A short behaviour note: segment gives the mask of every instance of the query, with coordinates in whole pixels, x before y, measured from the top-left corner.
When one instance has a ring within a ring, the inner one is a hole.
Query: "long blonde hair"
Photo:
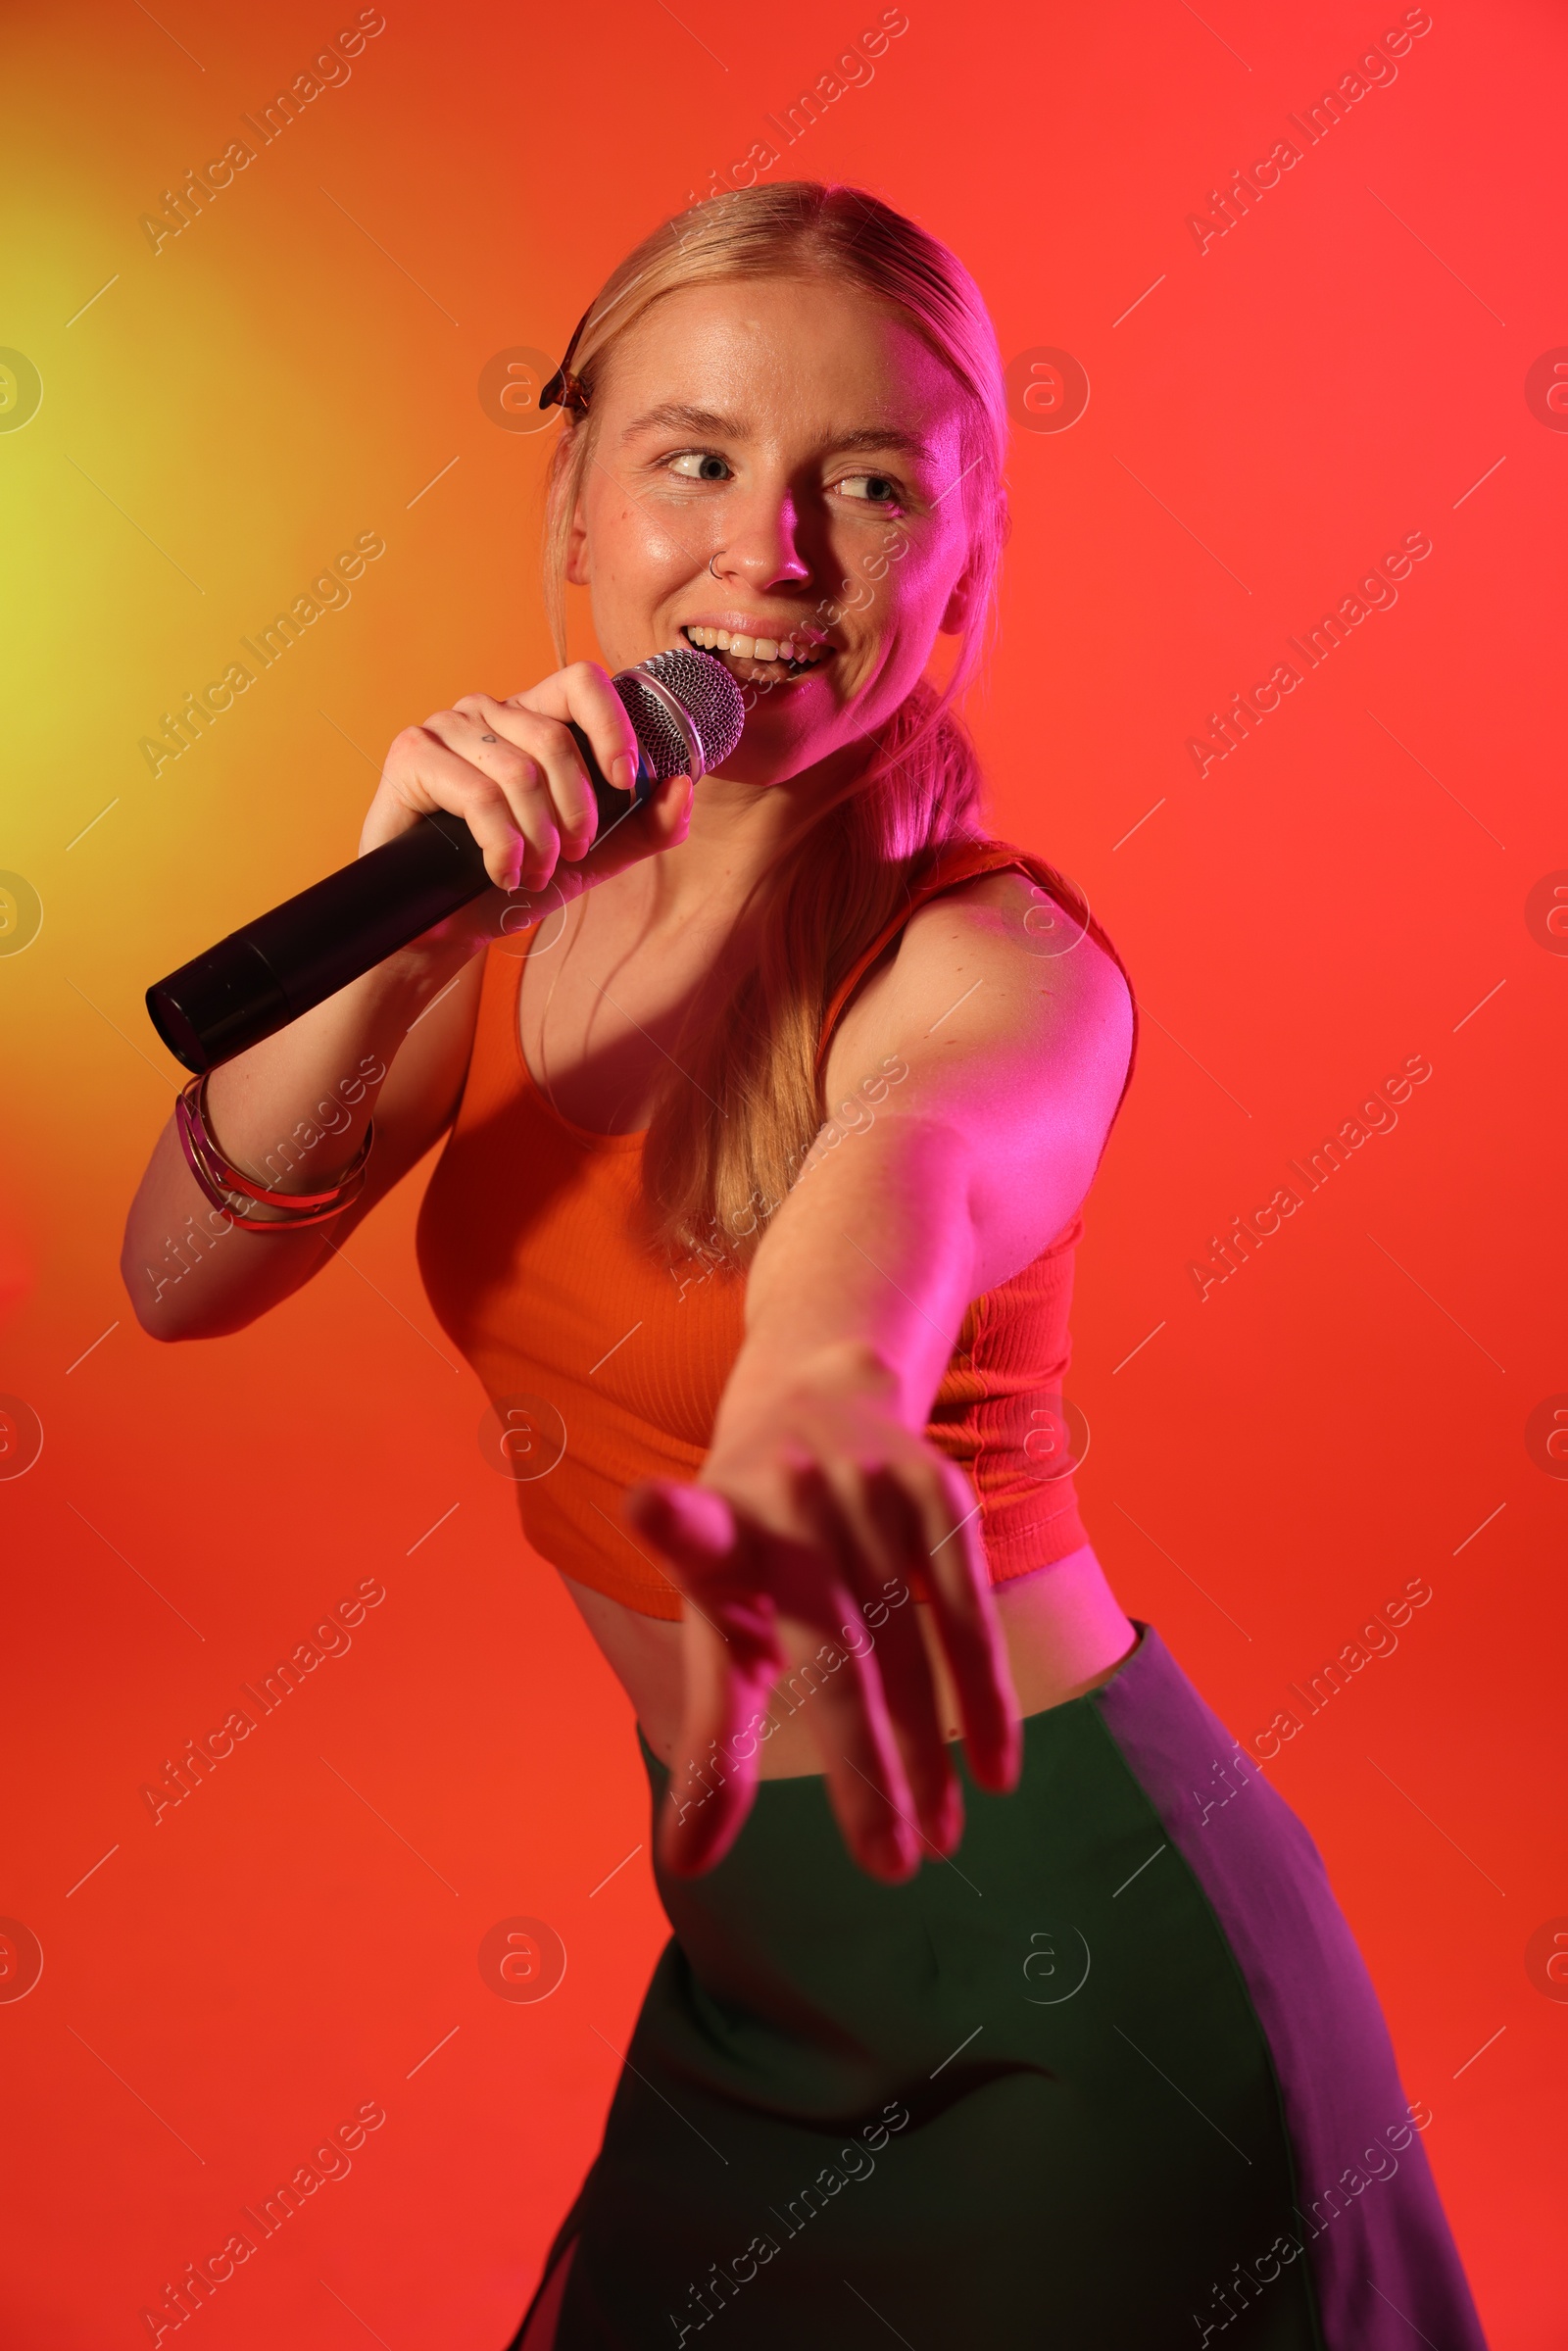
[[[572,364],[587,409],[567,412],[550,463],[545,522],[545,603],[559,661],[566,662],[564,577],[570,526],[596,436],[593,389],[617,339],[660,298],[694,284],[761,277],[820,275],[892,302],[955,377],[961,393],[960,465],[974,592],[956,659],[941,692],[922,679],[873,736],[874,758],[779,856],[747,900],[755,960],[719,1003],[688,1017],[658,1096],[642,1157],[646,1238],[668,1252],[695,1250],[743,1271],[826,1116],[814,1060],[824,1012],[838,983],[907,900],[909,883],[944,843],[980,836],[983,778],[973,743],[955,706],[979,664],[995,625],[995,581],[1009,524],[1003,478],[1007,435],[1004,375],[994,328],[977,286],[956,257],[926,230],[864,191],[846,185],[794,180],[717,196],[662,224],[609,275],[580,331]]]

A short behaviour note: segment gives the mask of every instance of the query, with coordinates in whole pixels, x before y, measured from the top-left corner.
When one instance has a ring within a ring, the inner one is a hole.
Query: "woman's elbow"
[[[194,1321],[187,1300],[182,1311],[181,1288],[196,1269],[179,1261],[172,1250],[158,1266],[146,1261],[146,1253],[128,1237],[119,1264],[122,1283],[138,1328],[151,1339],[168,1344],[193,1339],[225,1335],[209,1322]]]

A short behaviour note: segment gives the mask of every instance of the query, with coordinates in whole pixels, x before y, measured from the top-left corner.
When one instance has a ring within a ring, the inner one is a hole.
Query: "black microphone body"
[[[147,989],[147,1010],[162,1040],[188,1070],[205,1074],[291,1022],[492,886],[482,852],[462,816],[440,809],[422,817],[409,830],[245,925]],[[694,781],[732,754],[745,722],[740,691],[721,662],[696,649],[663,654],[612,679],[632,719],[639,745],[638,773],[629,796],[604,778],[584,731],[568,721],[600,807],[597,841],[671,775],[690,772]]]

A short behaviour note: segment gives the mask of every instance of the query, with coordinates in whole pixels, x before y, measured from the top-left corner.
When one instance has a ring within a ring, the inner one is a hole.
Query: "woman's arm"
[[[238,1230],[213,1205],[191,1173],[172,1115],[162,1131],[127,1216],[120,1269],[137,1320],[150,1337],[169,1342],[226,1336],[245,1327],[307,1284],[359,1223],[444,1133],[457,1109],[468,1057],[484,963],[476,957],[435,999],[417,975],[389,960],[212,1074],[206,1098],[213,1130],[227,1154],[281,1195],[328,1187],[354,1154],[373,1114],[376,1131],[363,1188],[349,1210],[318,1227],[259,1235]],[[275,1221],[271,1208],[262,1207],[255,1221]]]
[[[361,832],[360,856],[368,855],[439,808],[462,816],[482,851],[490,887],[335,995],[214,1072],[206,1094],[214,1139],[234,1163],[279,1195],[326,1189],[352,1159],[372,1113],[377,1127],[364,1185],[352,1207],[318,1227],[261,1234],[239,1232],[207,1198],[187,1166],[172,1117],[160,1136],[128,1214],[121,1271],[140,1326],[157,1339],[212,1338],[238,1331],[305,1285],[377,1201],[436,1142],[456,1114],[468,1061],[485,949],[499,934],[504,909],[515,920],[547,887],[546,913],[686,836],[692,790],[689,778],[671,778],[598,837],[595,797],[569,723],[584,728],[605,775],[630,777],[639,751],[629,716],[602,666],[577,661],[506,702],[474,693],[395,738]],[[265,1206],[255,1221],[281,1222]]]
[[[856,1858],[876,1875],[904,1878],[917,1863],[913,1827],[944,1852],[956,1840],[962,1814],[913,1610],[890,1611],[873,1641],[864,1631],[883,1587],[917,1563],[930,1581],[936,1625],[960,1701],[971,1767],[983,1786],[1010,1788],[1018,1768],[1016,1719],[970,1485],[922,1434],[969,1300],[1030,1263],[1070,1219],[1090,1185],[1126,1074],[1132,1036],[1131,999],[1117,966],[1086,936],[1067,954],[1044,957],[1024,920],[1039,895],[1018,873],[984,876],[918,908],[876,990],[847,1015],[834,1050],[835,1073],[900,1056],[909,1069],[866,1123],[830,1147],[821,1135],[752,1261],[744,1337],[697,1486],[646,1480],[627,1494],[628,1516],[661,1547],[694,1605],[686,1613],[687,1706],[681,1747],[718,1785],[695,1801],[678,1771],[662,1849],[671,1868],[708,1868],[737,1833],[755,1789],[756,1724],[779,1670],[825,1640],[851,1653],[814,1694],[813,1716],[835,1812]]]

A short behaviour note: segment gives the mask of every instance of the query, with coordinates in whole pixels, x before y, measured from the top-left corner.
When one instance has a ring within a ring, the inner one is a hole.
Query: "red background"
[[[289,0],[261,16],[165,0],[157,16],[117,4],[58,8],[5,35],[19,295],[0,334],[43,368],[46,404],[0,469],[34,523],[9,858],[43,894],[45,930],[0,969],[11,1044],[2,1387],[42,1421],[43,1454],[1,1492],[8,1807],[0,1907],[41,1940],[42,1980],[0,2015],[8,2071],[6,2343],[80,2351],[149,2339],[138,2315],[365,2100],[387,2111],[353,2166],[223,2286],[202,2324],[213,2345],[502,2345],[589,2159],[662,1936],[630,1711],[477,1447],[484,1396],[427,1312],[411,1249],[422,1166],[308,1292],[240,1337],[164,1350],[135,1327],[116,1268],[124,1209],[177,1080],[140,1006],[151,978],[353,854],[376,757],[398,728],[475,686],[508,693],[552,666],[535,572],[543,436],[501,431],[474,389],[491,355],[516,345],[556,352],[609,268],[650,226],[732,165],[863,26],[846,0],[765,12],[396,6],[355,69],[173,248],[152,260],[136,217],[306,62],[339,21]],[[1441,0],[1397,70],[1206,252],[1186,223],[1403,14],[1366,0],[1285,13],[1256,0],[977,11],[910,0],[908,26],[775,170],[861,182],[936,229],[973,269],[1008,359],[1050,346],[1088,371],[1090,405],[1067,431],[1015,430],[1001,652],[970,710],[990,767],[994,829],[1043,850],[1080,881],[1127,958],[1146,1012],[1142,1062],[1087,1218],[1070,1392],[1094,1433],[1079,1486],[1091,1533],[1127,1608],[1151,1620],[1244,1743],[1410,1578],[1434,1596],[1266,1768],[1317,1838],[1384,1999],[1403,2072],[1495,2351],[1562,2344],[1563,2003],[1526,1964],[1531,1935],[1565,1912],[1559,1646],[1565,1485],[1526,1424],[1568,1381],[1561,1339],[1564,958],[1526,902],[1568,858],[1557,757],[1564,437],[1524,379],[1567,335],[1560,173],[1566,34],[1559,9]],[[387,560],[270,699],[152,782],[133,747],[154,713],[358,527],[383,518]],[[156,1828],[138,1790],[367,1576],[387,1593],[336,1658]],[[1433,553],[1241,748],[1200,776],[1186,740],[1413,530]],[[1200,1299],[1186,1267],[1414,1053],[1433,1076],[1236,1277]],[[480,1937],[514,1913],[548,1920],[567,1948],[566,1980],[542,2005],[504,2003],[479,1977]],[[68,454],[224,606],[220,626],[74,479]],[[122,783],[125,806],[68,856],[63,845]],[[122,282],[67,331],[61,321],[114,269]]]

